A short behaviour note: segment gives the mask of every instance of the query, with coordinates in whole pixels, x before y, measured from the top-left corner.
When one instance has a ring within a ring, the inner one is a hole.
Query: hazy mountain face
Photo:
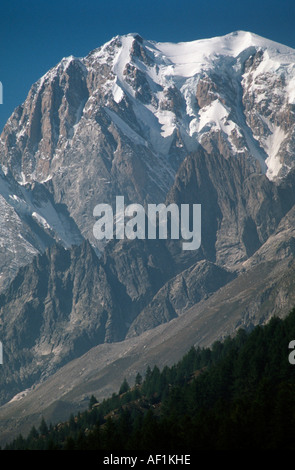
[[[10,370],[4,368],[2,400],[48,376],[63,364],[99,343],[121,341],[178,317],[258,263],[260,252],[268,262],[273,256],[280,261],[292,255],[292,246],[287,239],[293,235],[287,230],[295,200],[294,183],[294,107],[295,51],[250,33],[238,32],[219,38],[176,44],[148,41],[135,34],[115,38],[83,58],[66,57],[33,85],[25,102],[16,109],[4,128],[0,142],[0,203],[1,207],[0,246],[1,287],[10,286],[0,297],[1,334],[11,358]],[[93,208],[100,203],[114,204],[117,195],[123,195],[127,203],[202,204],[202,242],[199,251],[183,252],[180,242],[152,240],[114,240],[103,248],[93,236]],[[275,255],[269,248],[269,240],[278,233],[285,233],[286,250],[278,249]],[[97,248],[102,249],[100,258],[96,257]],[[11,284],[19,266],[23,266]]]

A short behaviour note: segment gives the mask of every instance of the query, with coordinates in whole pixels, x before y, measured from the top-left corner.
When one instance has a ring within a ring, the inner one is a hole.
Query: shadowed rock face
[[[196,153],[187,157],[180,168],[167,198],[169,202],[173,201],[178,204],[199,202],[202,206],[202,244],[201,249],[206,258],[230,269],[237,269],[238,265],[254,253],[268,238],[274,231],[281,219],[294,203],[294,193],[291,182],[294,176],[290,174],[290,178],[280,185],[274,183],[268,180],[265,175],[254,173],[241,157],[226,159],[216,153],[209,154],[201,149]]]
[[[31,387],[35,381],[43,380],[68,361],[85,353],[92,347],[107,342],[122,341],[129,332],[135,331],[132,325],[139,315],[139,330],[152,328],[160,323],[168,321],[175,316],[170,311],[163,317],[162,312],[154,308],[154,318],[145,308],[153,299],[159,290],[175,273],[175,264],[165,244],[131,243],[119,243],[100,261],[87,241],[81,245],[68,250],[56,245],[34,259],[31,264],[21,269],[7,290],[0,297],[1,338],[5,346],[5,356],[1,380],[1,398],[2,402],[19,392],[20,381],[22,388]],[[183,294],[183,303],[190,305],[211,293],[233,276],[221,269],[203,261],[204,266],[200,265],[184,274],[185,282],[189,285],[196,282],[195,293]],[[171,297],[179,281],[176,277],[168,288]],[[180,296],[174,308],[181,314]]]
[[[3,365],[1,395],[2,403],[19,391],[45,379],[69,361],[80,356],[98,344],[118,342],[136,336],[183,315],[193,307],[204,301],[247,269],[252,267],[250,260],[265,246],[277,230],[286,234],[286,244],[294,202],[294,176],[291,172],[288,178],[280,185],[271,182],[264,176],[251,172],[242,158],[225,159],[222,155],[207,154],[206,150],[200,150],[186,158],[177,173],[174,184],[167,197],[166,203],[189,204],[202,203],[202,238],[201,249],[194,251],[182,251],[182,240],[114,240],[106,245],[103,255],[99,259],[88,241],[67,250],[59,245],[54,245],[43,254],[35,258],[32,263],[22,268],[8,288],[0,297],[1,334],[7,363]],[[271,257],[281,260],[290,256],[290,244]],[[255,322],[255,312],[250,318]],[[257,314],[260,302],[256,302]]]

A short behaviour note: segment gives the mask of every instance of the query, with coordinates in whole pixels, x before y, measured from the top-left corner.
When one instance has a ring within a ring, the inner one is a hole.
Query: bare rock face
[[[174,318],[176,318],[186,312],[191,307],[201,301],[209,297],[210,295],[235,277],[235,275],[207,261],[202,260],[179,274],[167,282],[157,293],[149,304],[141,311],[132,324],[126,337],[130,337],[138,335],[161,324],[168,322]]]
[[[8,129],[4,130],[2,140],[5,149],[11,157],[11,167],[14,175],[20,181],[46,180],[50,174],[52,158],[59,146],[71,137],[74,126],[79,119],[83,108],[83,104],[87,101],[89,95],[86,83],[85,67],[79,60],[72,58],[63,60],[57,67],[55,74],[49,73],[32,87],[24,105],[18,107],[10,119]],[[12,132],[14,138],[12,143],[11,129],[19,132]]]
[[[56,245],[34,259],[32,263],[21,269],[6,292],[0,296],[1,323],[1,336],[4,344],[5,356],[1,384],[1,401],[17,392],[19,380],[24,388],[30,387],[36,381],[42,380],[53,372],[67,360],[76,357],[87,350],[93,345],[112,339],[120,339],[119,326],[117,322],[117,333],[113,330],[115,322],[110,318],[110,311],[119,315],[120,308],[118,304],[114,306],[106,274],[102,266],[98,265],[96,256],[88,243],[68,250]]]
[[[252,130],[254,137],[264,149],[266,153],[266,164],[268,164],[267,174],[271,178],[278,175],[284,176],[292,166],[293,155],[292,144],[294,140],[294,127],[295,111],[293,99],[289,94],[289,84],[292,80],[290,74],[290,69],[284,67],[278,71],[274,71],[272,67],[265,68],[265,62],[269,60],[269,56],[268,51],[259,50],[251,56],[245,63],[245,67],[243,77],[243,104],[245,111],[246,121],[248,125]],[[256,73],[258,69],[262,69],[260,73]]]
[[[282,218],[292,207],[295,201],[293,187],[294,172],[290,173],[289,177],[279,185],[271,181],[264,175],[253,173],[242,157],[225,159],[220,153],[210,154],[199,148],[199,151],[185,159],[176,176],[175,181],[167,197],[168,203],[187,204],[200,203],[202,208],[202,242],[201,249],[205,258],[217,264],[230,270],[239,270],[239,266],[251,256],[270,236],[276,229]]]
[[[73,244],[80,244],[83,240],[80,231],[64,205],[56,204],[51,193],[45,185],[35,182],[30,185],[22,185],[17,183],[9,171],[0,171],[0,204],[1,210],[0,237],[1,241],[0,252],[0,291],[7,287],[17,273],[19,268],[31,262],[32,258],[57,242],[68,248]]]
[[[261,260],[263,265],[271,262],[273,271],[277,263],[282,263],[280,277],[294,251],[292,240],[295,196],[293,171],[280,185],[270,181],[265,175],[252,173],[242,158],[225,158],[219,154],[213,156],[201,149],[184,160],[176,176],[174,184],[167,197],[166,203],[189,204],[202,203],[202,244],[199,250],[183,252],[181,240],[114,240],[106,245],[103,255],[98,258],[88,241],[68,249],[55,244],[43,254],[35,257],[32,263],[20,269],[14,280],[0,297],[1,336],[5,349],[5,362],[2,367],[1,398],[3,403],[21,390],[32,387],[36,383],[44,380],[69,361],[85,353],[94,346],[105,343],[120,342],[182,316],[198,305],[202,304],[223,287],[237,280],[236,295],[240,288],[238,280],[243,274],[254,271]],[[264,280],[260,280],[261,286],[247,311],[243,313],[253,324],[260,307],[265,305]],[[280,290],[281,305],[286,303],[283,290]]]
[[[197,85],[196,93],[196,97],[197,101],[199,107],[202,108],[209,105],[219,97],[217,93],[217,85],[210,78],[205,76],[205,77],[200,79]]]

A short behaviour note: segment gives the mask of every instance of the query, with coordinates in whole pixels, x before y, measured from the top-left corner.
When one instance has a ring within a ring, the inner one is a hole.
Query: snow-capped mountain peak
[[[143,145],[153,153],[166,159],[174,169],[187,153],[195,150],[200,143],[208,149],[215,144],[225,156],[232,154],[244,154],[254,164],[258,160],[262,170],[271,178],[285,175],[293,164],[287,141],[292,138],[293,124],[280,126],[282,111],[290,119],[295,98],[294,85],[295,50],[246,31],[237,31],[224,36],[179,43],[159,42],[143,39],[137,32],[115,37],[83,58],[68,57],[63,59],[37,82],[38,86],[32,88],[20,117],[13,115],[2,136],[3,141],[12,131],[16,136],[16,146],[21,152],[31,154],[30,160],[49,160],[45,170],[24,168],[22,172],[29,179],[48,180],[56,170],[52,164],[69,144],[73,146],[73,137],[93,120],[99,109],[104,111],[118,131],[134,145]],[[46,125],[46,109],[39,121],[39,132],[31,132],[37,104],[51,93],[49,89],[54,84],[60,91],[55,92],[63,95],[55,114],[59,116],[57,123]]]
[[[199,143],[204,144],[211,139],[208,132],[221,134],[226,147],[221,149],[225,154],[244,153],[254,162],[258,161],[262,170],[270,178],[285,174],[292,165],[290,152],[286,154],[286,140],[292,130],[292,126],[287,130],[278,125],[276,116],[282,114],[282,104],[288,114],[294,101],[294,76],[295,50],[249,32],[238,31],[225,36],[175,44],[143,40],[138,34],[118,36],[94,56],[107,64],[112,56],[111,67],[113,78],[112,95],[117,104],[126,96],[132,100],[137,122],[140,124],[142,141],[151,144],[153,151],[169,156],[173,143],[187,152],[195,150]],[[277,108],[268,94],[273,93],[280,98]],[[249,101],[257,105],[256,109],[249,109]],[[129,131],[129,137],[139,141],[137,137]],[[255,119],[257,123],[254,130],[250,121]],[[282,153],[285,153],[286,165],[282,161]],[[285,86],[278,82],[285,79]],[[259,127],[264,129],[257,133]]]
[[[188,154],[197,150],[200,145],[210,154],[219,153],[226,159],[237,156],[242,157],[253,172],[262,172],[271,180],[284,178],[294,166],[295,118],[295,50],[246,31],[238,31],[220,37],[176,43],[147,40],[135,33],[115,37],[83,58],[68,57],[52,68],[33,85],[24,103],[16,109],[6,124],[0,139],[0,162],[20,185],[43,184],[51,194],[55,203],[64,205],[83,235],[92,241],[93,207],[100,202],[113,204],[115,195],[124,194],[125,200],[138,203],[163,202],[174,181],[177,171]],[[31,208],[31,215],[42,225],[53,225],[45,209],[41,214]]]

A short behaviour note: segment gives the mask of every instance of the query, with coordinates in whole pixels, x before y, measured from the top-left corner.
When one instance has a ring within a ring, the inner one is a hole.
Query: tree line
[[[154,451],[241,450],[295,450],[295,366],[288,361],[289,344],[295,337],[295,308],[284,320],[274,316],[265,326],[258,325],[248,332],[240,328],[236,335],[214,343],[210,348],[192,347],[178,363],[170,367],[166,366],[161,370],[156,366],[147,368],[143,377],[138,373],[131,387],[125,378],[118,392],[99,403],[93,395],[86,411],[70,416],[67,422],[56,425],[47,424],[43,418],[39,427],[33,427],[26,438],[21,435],[5,446],[6,450],[38,449],[47,450],[133,450]]]

